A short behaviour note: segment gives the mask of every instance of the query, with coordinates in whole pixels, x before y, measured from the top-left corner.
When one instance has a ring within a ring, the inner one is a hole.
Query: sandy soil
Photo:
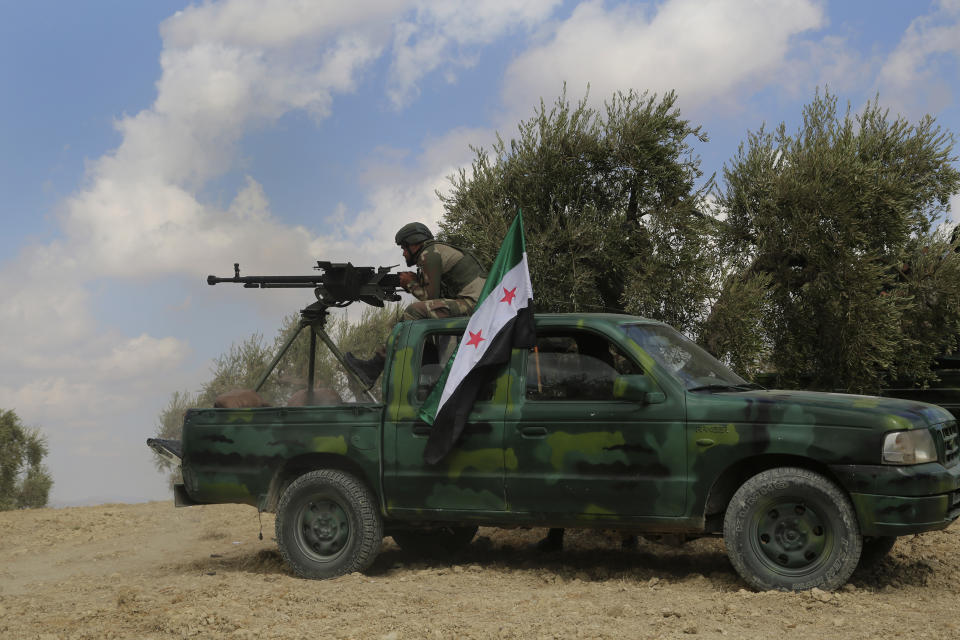
[[[697,540],[675,549],[641,540],[638,549],[623,551],[618,536],[588,531],[568,532],[565,552],[544,555],[531,548],[545,531],[482,529],[467,552],[447,562],[414,557],[400,550],[388,537],[371,570],[324,582],[296,579],[282,562],[273,539],[273,517],[263,514],[263,541],[256,511],[250,507],[222,505],[176,509],[166,502],[0,513],[0,639],[199,638],[369,638],[387,640],[422,638],[639,638],[960,638],[960,528],[900,539],[891,554],[874,570],[858,573],[839,593],[755,593],[747,591],[730,565],[719,540]]]

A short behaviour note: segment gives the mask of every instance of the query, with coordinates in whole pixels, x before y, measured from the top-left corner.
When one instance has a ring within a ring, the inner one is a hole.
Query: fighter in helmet
[[[404,225],[395,236],[396,244],[401,247],[407,266],[417,266],[417,272],[399,272],[400,284],[419,300],[405,307],[402,320],[467,316],[472,313],[485,283],[486,271],[472,254],[447,243],[435,240],[430,230],[422,223],[415,222]],[[385,346],[380,346],[370,360],[357,359],[352,353],[346,353],[346,358],[353,368],[362,372],[366,385],[372,385],[383,369],[385,361]]]

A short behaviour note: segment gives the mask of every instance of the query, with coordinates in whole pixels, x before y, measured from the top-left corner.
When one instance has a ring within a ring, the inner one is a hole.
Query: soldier
[[[417,272],[399,272],[400,285],[419,300],[407,306],[401,320],[413,320],[429,318],[444,318],[470,315],[474,309],[485,282],[486,272],[477,259],[468,252],[447,243],[435,240],[430,230],[422,223],[414,222],[403,226],[396,234],[395,241],[402,249],[407,266],[417,266]],[[362,360],[348,352],[345,357],[351,366],[362,373],[365,383],[370,387],[383,370],[385,359],[385,346],[380,346],[371,359]]]

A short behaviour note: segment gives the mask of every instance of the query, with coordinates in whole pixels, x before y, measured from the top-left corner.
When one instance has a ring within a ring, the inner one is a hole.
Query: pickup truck
[[[416,415],[466,326],[467,318],[403,322],[393,329],[381,383],[382,401],[316,406],[189,410],[180,441],[151,440],[148,444],[181,465],[183,484],[174,487],[176,504],[242,503],[276,514],[276,540],[281,553],[297,575],[323,579],[367,568],[374,559],[386,534],[411,551],[454,550],[469,544],[479,526],[602,528],[649,535],[722,536],[733,568],[757,590],[835,589],[845,583],[859,564],[884,556],[898,536],[942,529],[960,517],[960,441],[956,419],[939,406],[902,399],[766,389],[750,384],[670,326],[643,318],[609,314],[537,315],[537,348],[513,350],[511,360],[480,393],[456,448],[435,466],[422,461],[430,427]]]

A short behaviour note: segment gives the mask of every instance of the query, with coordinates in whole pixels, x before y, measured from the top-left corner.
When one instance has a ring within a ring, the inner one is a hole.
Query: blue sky
[[[594,0],[316,2],[233,0],[206,2],[97,0],[81,3],[40,1],[5,4],[0,33],[0,279],[5,298],[0,308],[0,403],[48,434],[55,504],[161,499],[170,495],[144,444],[173,390],[196,390],[208,375],[210,360],[258,329],[271,338],[281,317],[303,305],[302,295],[205,286],[207,273],[227,274],[235,260],[249,273],[300,273],[318,258],[376,264],[398,263],[392,233],[410,219],[434,225],[443,213],[434,191],[447,189],[446,177],[470,163],[470,144],[489,147],[497,131],[509,139],[542,97],[551,103],[565,82],[574,100],[590,85],[590,100],[599,105],[616,90],[678,91],[681,113],[706,129],[711,142],[696,146],[706,173],[719,172],[749,130],[782,122],[795,129],[803,106],[823,85],[857,109],[879,92],[881,104],[913,121],[929,112],[949,131],[960,132],[960,1],[674,0],[644,3]]]

